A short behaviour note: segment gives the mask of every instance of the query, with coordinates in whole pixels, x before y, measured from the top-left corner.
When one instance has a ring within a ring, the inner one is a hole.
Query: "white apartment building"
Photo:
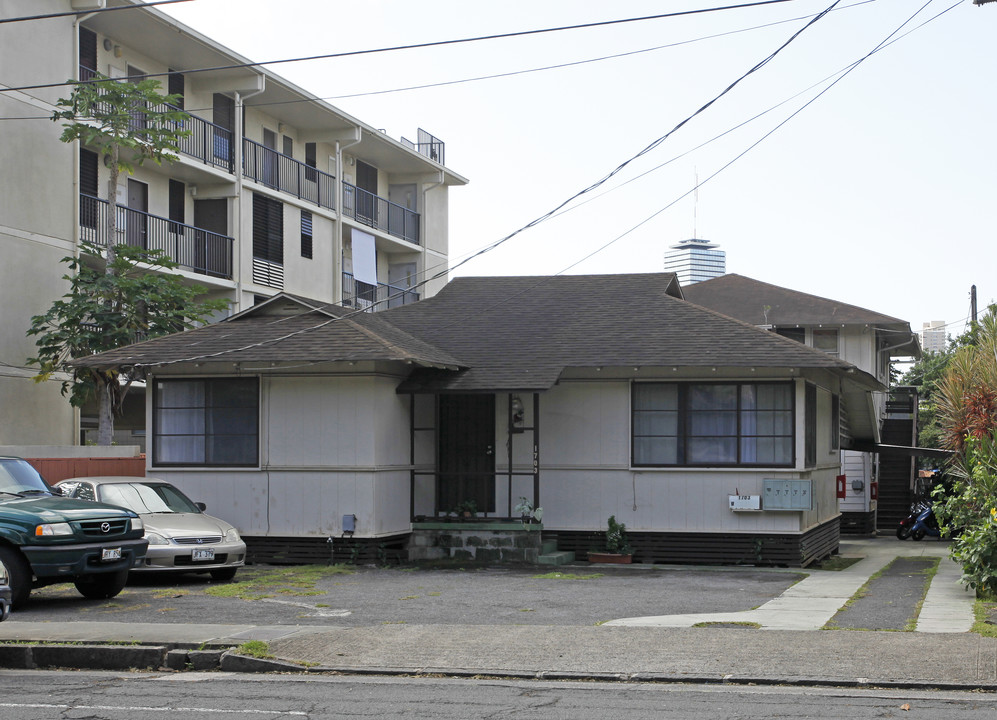
[[[148,163],[118,180],[119,241],[165,249],[182,267],[181,276],[206,288],[208,296],[229,298],[233,314],[281,291],[350,307],[377,309],[434,295],[446,282],[446,273],[422,286],[416,284],[448,268],[448,189],[468,181],[444,166],[444,143],[419,128],[416,141],[395,140],[151,7],[92,13],[103,8],[134,5],[133,0],[0,0],[0,17],[10,18],[75,11],[81,14],[0,25],[0,116],[6,120],[0,142],[0,245],[4,252],[0,285],[0,445],[79,443],[81,418],[60,393],[60,382],[35,385],[25,359],[35,354],[34,339],[25,337],[32,316],[44,312],[66,290],[64,257],[76,254],[83,239],[107,245],[102,219],[108,209],[107,170],[89,148],[60,142],[61,125],[49,120],[59,98],[70,96],[71,85],[44,86],[69,80],[87,80],[96,72],[113,77],[156,76],[164,93],[180,93],[192,135],[183,140],[179,160],[162,166]]]
[[[947,339],[946,324],[944,320],[936,320],[922,323],[921,339],[922,347],[925,352],[944,352],[947,347]]]
[[[674,245],[665,253],[664,262],[664,271],[676,273],[680,284],[684,286],[722,276],[726,273],[725,251],[717,249],[719,245],[706,240],[693,238],[680,241]]]

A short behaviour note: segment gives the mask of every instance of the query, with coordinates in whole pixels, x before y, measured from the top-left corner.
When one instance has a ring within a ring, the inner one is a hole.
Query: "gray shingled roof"
[[[525,390],[550,388],[566,367],[632,366],[852,368],[844,361],[674,297],[673,273],[536,277],[484,277],[455,279],[433,298],[381,313],[390,323],[462,359],[469,368],[458,373],[418,371],[400,389],[426,391]]]
[[[286,295],[217,324],[107,352],[82,361],[89,365],[158,365],[188,361],[244,361],[311,362],[343,360],[406,360],[421,366],[400,389],[416,391],[461,391],[544,390],[554,385],[566,368],[623,367],[795,367],[854,371],[854,367],[840,359],[683,300],[672,272],[649,274],[536,277],[486,277],[454,279],[434,298],[377,313],[354,313],[338,306],[326,306]],[[308,308],[306,312],[293,316],[292,311]]]
[[[845,303],[774,285],[736,274],[722,276],[683,287],[683,294],[686,300],[753,325],[769,324],[778,326],[835,324],[842,325],[856,324],[899,325],[909,327],[907,322],[893,317]]]
[[[222,321],[193,330],[146,341],[79,360],[76,364],[90,366],[151,366],[189,362],[316,362],[378,360],[396,360],[437,367],[460,367],[459,360],[386,322],[377,314],[356,312],[339,306],[327,305],[283,295],[276,297],[283,303],[275,313],[270,303],[256,307]],[[299,314],[290,314],[288,302],[296,307]]]

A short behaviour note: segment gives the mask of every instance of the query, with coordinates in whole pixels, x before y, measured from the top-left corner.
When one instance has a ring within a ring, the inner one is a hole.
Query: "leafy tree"
[[[980,322],[972,327],[965,343],[953,351],[943,375],[937,384],[938,401],[937,405],[943,445],[955,452],[949,469],[955,478],[951,494],[936,497],[936,513],[946,533],[953,537],[950,555],[963,566],[963,581],[980,591],[997,594],[997,308],[991,306]]]
[[[72,273],[64,276],[71,286],[68,293],[54,302],[46,314],[33,317],[27,335],[37,337],[38,355],[27,362],[40,367],[35,382],[47,381],[60,371],[70,377],[62,382],[62,390],[73,406],[82,407],[88,400],[97,399],[99,408],[98,445],[110,445],[113,429],[113,415],[120,415],[124,398],[136,376],[121,377],[118,369],[113,367],[78,367],[73,361],[90,355],[124,346],[140,340],[189,329],[206,321],[210,314],[228,307],[224,298],[197,303],[195,298],[205,292],[203,287],[184,284],[183,278],[169,272],[179,267],[161,250],[147,250],[123,244],[107,263],[108,271],[101,271],[98,264],[101,249],[85,244],[81,256],[64,258]]]
[[[117,190],[120,172],[132,173],[135,166],[150,160],[157,164],[177,159],[178,142],[192,132],[183,127],[189,115],[176,107],[179,101],[179,95],[160,95],[158,81],[151,79],[134,82],[110,79],[98,72],[91,80],[76,84],[70,97],[58,100],[57,105],[65,109],[56,111],[51,118],[55,121],[64,120],[61,141],[69,143],[79,140],[86,147],[97,152],[110,171],[107,186],[108,211],[105,216],[107,272],[111,272],[116,247],[112,239],[117,237],[117,212],[110,209],[116,207]]]
[[[70,97],[59,100],[52,120],[63,121],[62,142],[77,142],[98,153],[109,170],[106,194],[107,202],[102,238],[104,248],[83,244],[80,256],[64,258],[72,272],[64,277],[70,284],[70,291],[52,305],[47,313],[33,317],[28,336],[37,336],[38,356],[27,361],[39,366],[36,382],[49,380],[57,373],[67,373],[70,379],[63,382],[63,392],[77,408],[93,397],[98,403],[98,445],[110,445],[113,431],[113,416],[121,412],[123,400],[134,377],[121,379],[115,368],[85,368],[73,366],[73,361],[94,353],[117,348],[143,337],[151,337],[189,328],[226,305],[225,300],[196,304],[195,297],[205,291],[201,287],[185,286],[181,278],[170,273],[179,266],[163,253],[117,244],[117,191],[120,173],[132,173],[137,164],[175,160],[179,142],[191,132],[183,127],[188,115],[176,107],[180,97],[158,93],[159,83],[149,79],[136,82],[113,80],[97,73],[92,80],[77,83]],[[101,256],[106,261],[100,271]]]

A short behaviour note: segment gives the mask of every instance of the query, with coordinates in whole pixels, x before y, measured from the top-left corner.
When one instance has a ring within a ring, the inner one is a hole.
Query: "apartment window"
[[[793,383],[638,383],[633,386],[632,411],[632,452],[634,466],[792,466],[794,433]]]
[[[305,258],[312,259],[313,255],[313,217],[312,212],[301,210],[301,256]]]
[[[837,329],[814,328],[813,333],[813,347],[826,353],[832,355],[837,356],[839,352],[839,334]]]
[[[235,104],[233,99],[216,92],[213,96],[213,108],[212,123],[217,126],[214,130],[213,145],[213,152],[215,159],[228,163],[232,162],[232,141],[235,118]]]
[[[777,334],[805,345],[806,339],[806,333],[804,328],[798,328],[783,327],[774,329]]]
[[[279,264],[283,264],[283,204],[276,200],[253,193],[253,257]]]
[[[169,196],[168,200],[169,208],[169,220],[173,223],[177,223],[181,225],[185,223],[185,183],[171,179],[169,181]],[[183,228],[175,226],[171,226],[171,231],[182,235]]]
[[[78,61],[80,68],[80,80],[87,80],[93,77],[97,70],[97,56],[98,46],[96,33],[85,28],[81,27],[79,30],[79,54]]]
[[[316,169],[316,143],[312,142],[305,143],[305,163],[306,167],[305,172],[305,179],[309,181],[316,181],[317,177]]]
[[[284,135],[282,137],[282,154],[290,158],[293,158],[293,140],[290,136]]]
[[[99,203],[97,199],[98,189],[98,171],[99,159],[97,153],[81,148],[80,153],[80,221],[81,227],[96,230],[98,225],[99,211]]]
[[[180,110],[184,109],[185,80],[183,74],[171,69],[168,74],[168,85],[167,94],[179,96],[174,106]]]
[[[153,402],[153,464],[158,465],[207,466],[254,466],[258,464],[258,419],[259,387],[257,378],[213,378],[157,380],[154,385]]]

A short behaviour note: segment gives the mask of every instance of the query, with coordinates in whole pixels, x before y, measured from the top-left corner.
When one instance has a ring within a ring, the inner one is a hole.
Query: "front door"
[[[438,395],[439,409],[438,441],[439,445],[439,477],[437,511],[445,514],[466,501],[473,501],[478,512],[495,513],[495,395],[481,394]]]
[[[127,244],[142,248],[147,248],[148,216],[148,184],[129,178],[127,185],[127,211],[126,232]]]
[[[228,229],[228,214],[227,199],[200,199],[194,201],[194,224],[196,228],[197,243],[195,244],[193,261],[198,271],[227,278],[232,276],[231,257],[227,239]],[[210,235],[206,231],[215,235]]]
[[[356,219],[371,226],[376,227],[376,202],[378,187],[378,169],[359,160],[356,163],[356,184],[357,188],[355,202]]]
[[[263,173],[262,182],[271,187],[277,187],[278,158],[277,157],[276,146],[277,138],[276,133],[272,130],[263,128],[263,145],[265,149],[262,150],[263,156]]]

